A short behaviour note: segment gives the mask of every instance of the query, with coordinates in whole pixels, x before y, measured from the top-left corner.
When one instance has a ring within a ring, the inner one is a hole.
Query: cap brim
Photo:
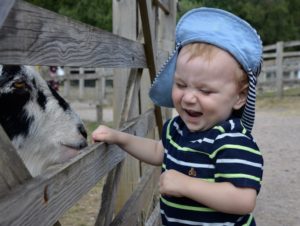
[[[158,73],[154,82],[153,83],[151,89],[150,87],[149,95],[151,99],[154,103],[156,105],[166,107],[173,107],[172,95],[173,79],[176,68],[176,64],[178,55],[178,48],[176,48],[172,55],[162,68],[160,72]]]

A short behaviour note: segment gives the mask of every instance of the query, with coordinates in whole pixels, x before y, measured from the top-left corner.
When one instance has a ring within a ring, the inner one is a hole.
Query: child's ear
[[[245,86],[247,87],[243,87],[240,91],[237,97],[236,103],[234,104],[233,108],[234,110],[238,110],[243,106],[245,105],[247,98],[248,93],[248,89],[247,88],[249,87]]]

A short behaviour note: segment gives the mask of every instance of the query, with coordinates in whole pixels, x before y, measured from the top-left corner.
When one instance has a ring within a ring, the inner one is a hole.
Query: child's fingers
[[[92,135],[91,136],[94,142],[97,142],[101,141],[101,131],[97,129],[92,133]]]

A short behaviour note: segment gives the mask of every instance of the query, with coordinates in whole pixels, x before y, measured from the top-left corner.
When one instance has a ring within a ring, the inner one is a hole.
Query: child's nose
[[[187,91],[184,93],[183,100],[184,102],[189,103],[195,103],[197,99],[195,93],[196,92],[189,90],[191,91]]]

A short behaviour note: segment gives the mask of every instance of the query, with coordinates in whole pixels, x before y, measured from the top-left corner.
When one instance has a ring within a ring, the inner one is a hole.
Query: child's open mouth
[[[203,115],[203,113],[201,112],[190,110],[185,109],[185,112],[191,117],[199,117]]]

